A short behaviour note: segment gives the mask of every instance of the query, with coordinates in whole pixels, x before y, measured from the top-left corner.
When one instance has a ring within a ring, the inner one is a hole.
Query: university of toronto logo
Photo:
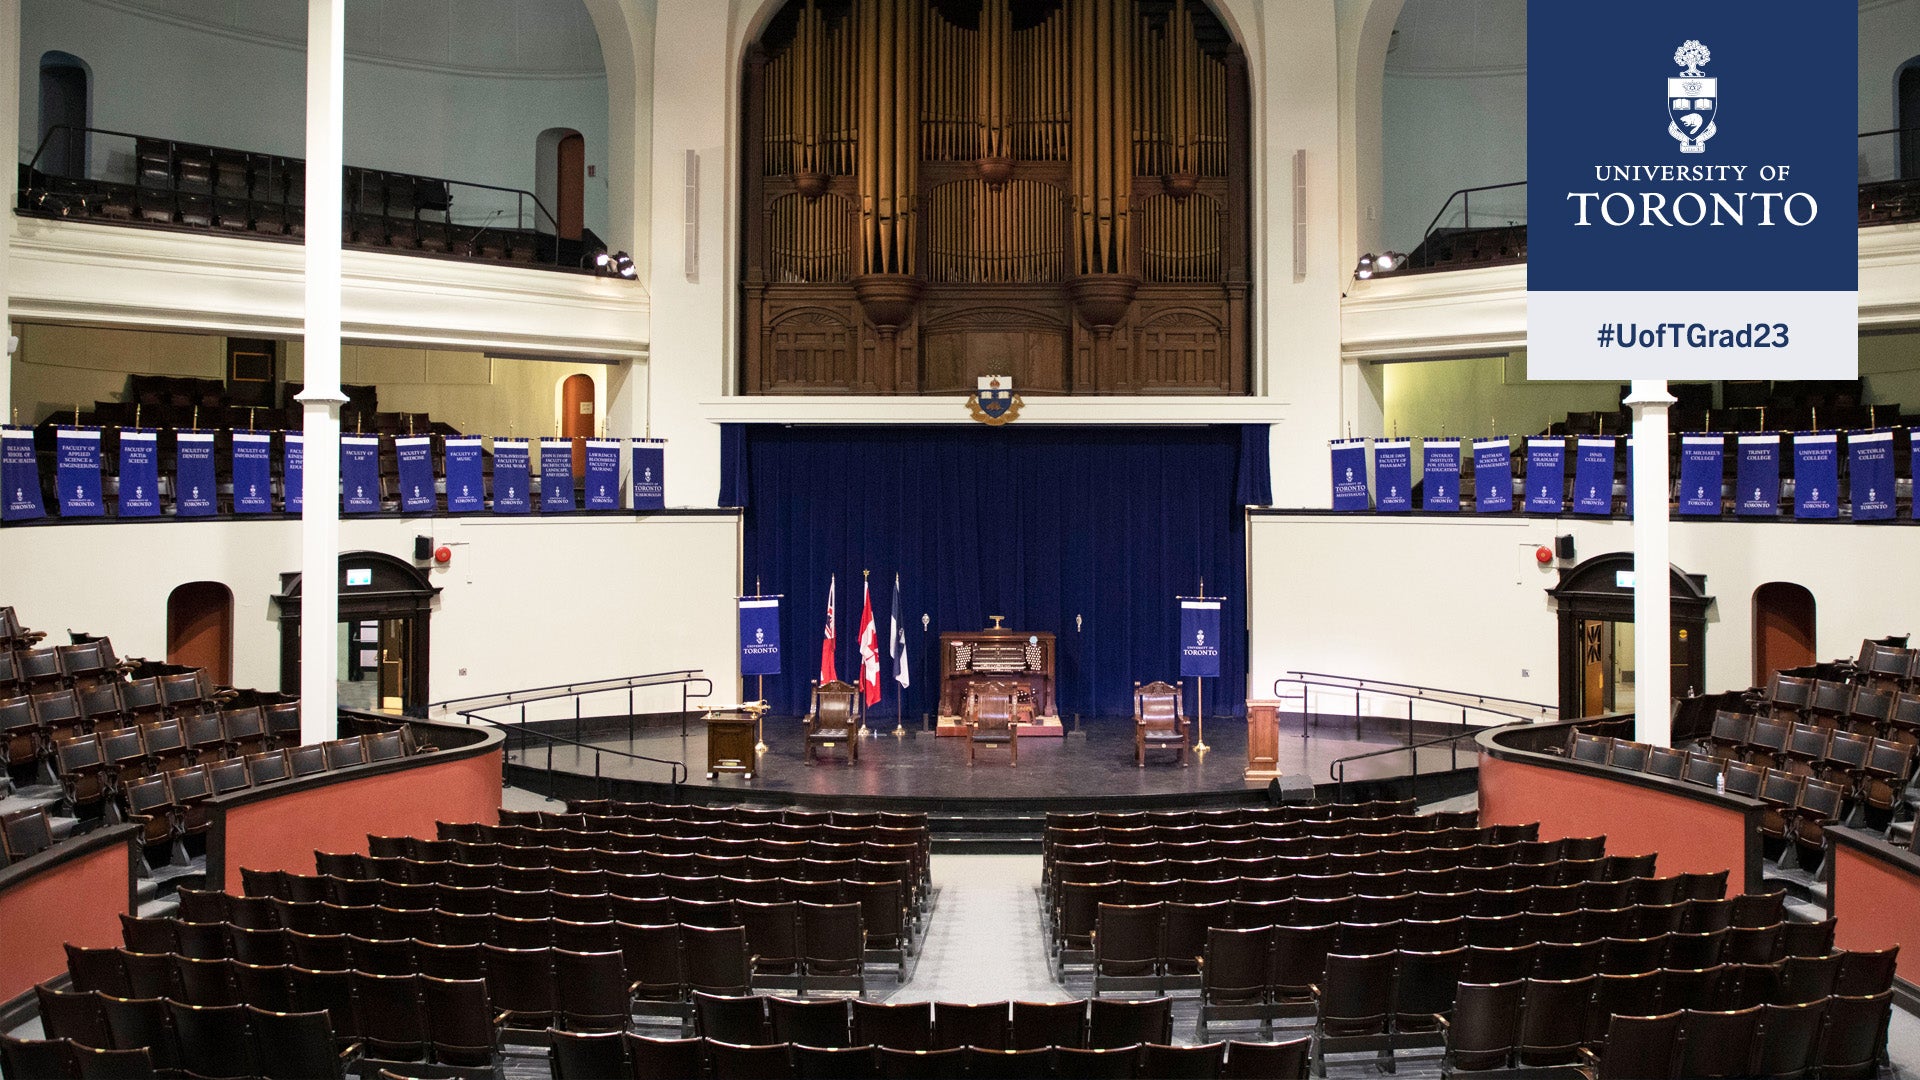
[[[1675,52],[1673,60],[1684,69],[1678,78],[1667,78],[1666,105],[1670,120],[1668,133],[1679,141],[1681,153],[1704,154],[1705,143],[1718,132],[1715,120],[1718,99],[1717,78],[1704,76],[1700,69],[1711,60],[1710,50],[1698,40],[1688,39]]]
[[[1023,404],[1022,399],[1014,391],[1011,376],[984,376],[977,379],[977,391],[967,399],[971,417],[975,420],[993,426],[1003,425],[1016,419]]]

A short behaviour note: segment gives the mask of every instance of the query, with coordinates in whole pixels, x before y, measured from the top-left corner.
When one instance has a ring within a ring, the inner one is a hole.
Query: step
[[[1042,844],[1040,837],[1023,837],[1007,835],[982,835],[957,834],[932,837],[930,849],[935,854],[1041,854]]]

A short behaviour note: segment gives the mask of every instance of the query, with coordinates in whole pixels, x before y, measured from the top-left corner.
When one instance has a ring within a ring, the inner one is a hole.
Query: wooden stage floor
[[[579,777],[657,784],[667,781],[666,767],[621,756],[617,750],[688,763],[687,787],[699,790],[703,802],[736,794],[746,799],[910,803],[929,809],[978,801],[1008,806],[1113,801],[1149,805],[1155,802],[1244,801],[1264,795],[1267,782],[1244,780],[1246,727],[1237,719],[1210,720],[1204,733],[1211,752],[1192,755],[1183,769],[1169,752],[1149,753],[1146,767],[1136,767],[1131,719],[1119,718],[1085,722],[1083,736],[1022,738],[1018,767],[1010,767],[1005,749],[980,747],[973,768],[967,765],[965,739],[921,732],[912,737],[893,736],[890,719],[861,741],[859,763],[850,766],[840,754],[811,766],[804,764],[798,719],[770,717],[765,724],[766,751],[750,780],[736,773],[705,778],[706,740],[700,721],[690,720],[683,738],[678,725],[641,727],[630,741],[625,730],[588,735],[583,741],[610,752],[540,744],[512,754],[512,763],[545,768],[550,752],[552,769]],[[1283,717],[1279,753],[1281,772],[1321,788],[1322,797],[1330,797],[1329,766],[1337,759],[1406,743],[1406,731],[1381,728],[1356,732],[1352,719],[1326,719],[1303,732],[1299,716]],[[1411,754],[1396,752],[1347,764],[1348,783],[1400,779],[1413,772]],[[1419,772],[1423,777],[1477,765],[1473,739],[1458,739],[1458,758],[1446,745],[1419,750]]]

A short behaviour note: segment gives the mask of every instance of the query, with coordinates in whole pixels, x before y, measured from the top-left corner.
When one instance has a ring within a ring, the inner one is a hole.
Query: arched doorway
[[[1634,559],[1631,552],[1607,553],[1560,572],[1560,583],[1547,592],[1555,600],[1559,621],[1559,700],[1563,719],[1633,711],[1639,703],[1632,697],[1636,679],[1633,665]],[[1705,577],[1669,568],[1671,596],[1671,691],[1676,697],[1702,689],[1704,682],[1704,638],[1707,611],[1714,599],[1704,592]]]
[[[566,377],[561,386],[561,408],[560,427],[562,436],[571,439],[571,469],[576,481],[584,477],[585,457],[584,441],[596,435],[595,389],[592,377],[584,373],[577,373]]]
[[[202,668],[217,685],[232,685],[233,597],[231,589],[221,582],[196,581],[180,585],[170,593],[167,603],[167,663]]]
[[[585,181],[585,159],[584,138],[578,131],[567,128],[551,128],[539,133],[536,144],[536,196],[554,217],[551,223],[543,219],[537,225],[542,231],[555,230],[560,239],[580,240],[584,227]]]
[[[1803,586],[1789,582],[1767,582],[1758,587],[1753,594],[1753,686],[1765,686],[1773,673],[1782,670],[1816,663],[1816,604],[1812,593]]]
[[[39,144],[46,146],[39,163],[40,170],[50,175],[77,178],[87,175],[87,129],[90,116],[90,71],[84,62],[68,52],[49,51],[41,56],[39,78]],[[55,132],[59,132],[50,142],[47,137]]]
[[[339,559],[338,673],[341,707],[403,710],[419,716],[429,700],[430,618],[438,588],[431,585],[424,571],[397,557],[373,551],[343,552]],[[301,574],[282,573],[282,593],[274,597],[281,622],[281,690],[286,693],[300,692],[300,636]]]

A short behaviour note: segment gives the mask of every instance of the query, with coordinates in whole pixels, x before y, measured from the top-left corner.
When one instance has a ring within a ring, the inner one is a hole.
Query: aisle
[[[910,980],[887,998],[891,1001],[926,1000],[968,1002],[1003,1000],[1060,1001],[1068,996],[1051,980],[1046,963],[1037,893],[1041,860],[1039,855],[933,855],[931,870],[938,894],[923,947]]]

